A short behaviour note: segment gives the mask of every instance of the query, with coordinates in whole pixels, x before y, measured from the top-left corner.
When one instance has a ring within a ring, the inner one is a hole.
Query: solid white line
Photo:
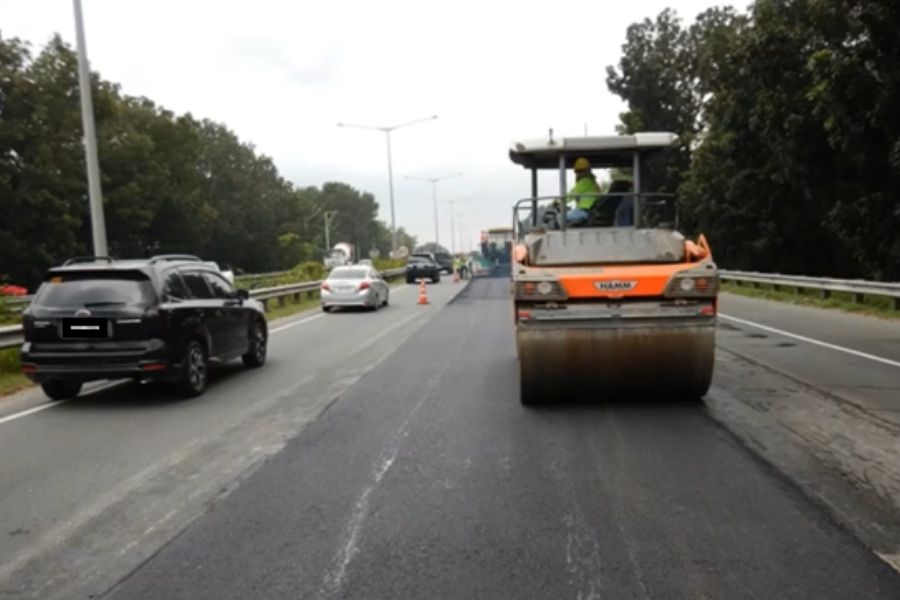
[[[268,333],[273,334],[279,332],[298,325],[318,319],[323,317],[323,314],[320,314],[302,319],[274,328]]]
[[[59,401],[50,401],[44,404],[0,418],[0,425],[10,421],[54,407],[69,401],[67,400],[61,400]],[[97,385],[96,382],[89,383],[90,388],[84,391],[89,394],[93,394],[115,386],[119,385],[121,381],[110,381]]]
[[[57,401],[55,402],[50,402],[1,418],[0,419],[0,425],[13,420],[48,409],[63,403],[64,401]]]
[[[18,419],[59,405],[67,401],[51,402],[0,418],[0,425]],[[323,313],[288,323],[270,330],[270,335],[277,333],[301,324],[306,323],[324,317]],[[412,319],[408,319],[401,322],[401,325]],[[103,388],[99,388],[95,390],[91,392],[98,391]]]
[[[771,327],[739,318],[719,313],[719,317],[766,331],[830,349],[895,367],[900,368],[900,362],[837,345],[818,340]]]

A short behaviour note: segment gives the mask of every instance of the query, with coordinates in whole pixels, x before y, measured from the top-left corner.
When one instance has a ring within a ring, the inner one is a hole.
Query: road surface
[[[110,599],[347,598],[685,598],[900,599],[900,577],[786,479],[752,453],[707,414],[704,404],[649,401],[603,405],[602,390],[586,390],[580,402],[534,409],[520,407],[507,280],[479,280],[353,386],[323,414],[238,487],[108,593]],[[832,372],[808,374],[847,380],[856,365],[826,353],[838,351],[804,342],[797,364],[823,360]],[[782,325],[778,307],[756,315],[761,305],[728,296],[722,306],[737,318]],[[791,350],[775,339],[746,336],[755,327],[742,324],[724,344],[774,342],[778,352]],[[890,380],[892,365],[877,362],[877,374]],[[837,335],[820,324],[812,333],[822,337]],[[890,346],[861,349],[889,353]],[[873,403],[881,396],[860,394]]]
[[[66,599],[104,591],[237,485],[238,479],[280,448],[354,382],[429,321],[462,286],[447,282],[428,286],[430,306],[417,306],[417,285],[392,288],[390,306],[375,313],[352,311],[325,314],[317,311],[270,323],[269,359],[264,368],[248,371],[238,361],[213,372],[208,392],[197,399],[181,400],[151,386],[120,385],[85,394],[73,401],[49,404],[38,389],[0,401],[0,598]]]

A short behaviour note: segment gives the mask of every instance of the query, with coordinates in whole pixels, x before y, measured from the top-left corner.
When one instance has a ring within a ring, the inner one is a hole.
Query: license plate
[[[111,326],[108,319],[98,318],[78,318],[76,319],[63,319],[62,330],[62,337],[66,339],[89,339],[108,338],[111,334]]]

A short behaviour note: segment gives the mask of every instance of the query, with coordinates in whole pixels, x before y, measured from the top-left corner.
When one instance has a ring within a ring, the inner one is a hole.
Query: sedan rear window
[[[152,284],[147,277],[139,273],[66,273],[52,275],[42,285],[37,292],[34,304],[46,307],[59,308],[117,306],[121,305],[138,306],[146,306],[154,303],[155,295]]]
[[[328,279],[337,280],[343,279],[350,280],[364,279],[366,276],[368,271],[365,269],[335,269],[329,275]]]

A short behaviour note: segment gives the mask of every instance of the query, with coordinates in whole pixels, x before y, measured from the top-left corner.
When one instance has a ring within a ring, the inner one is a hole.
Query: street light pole
[[[90,211],[92,228],[93,250],[95,256],[108,256],[106,231],[100,180],[95,128],[89,70],[81,4],[80,0],[73,0],[75,17],[81,110],[83,124]]]
[[[423,181],[432,183],[433,193],[432,197],[434,217],[435,237],[435,243],[440,244],[439,235],[438,202],[437,199],[437,183],[444,180],[460,176],[463,174],[461,173],[455,173],[442,177],[431,178],[411,176],[406,176],[406,179]],[[451,238],[453,233],[451,228]]]
[[[389,191],[391,219],[392,245],[392,253],[397,251],[397,238],[396,215],[394,197],[392,165],[391,142],[390,136],[391,132],[397,129],[437,119],[437,114],[432,116],[385,127],[381,126],[361,125],[357,124],[337,123],[338,127],[362,129],[380,131],[384,132],[386,136],[387,155],[388,163]]]
[[[389,194],[391,219],[392,253],[396,252],[397,248],[397,233],[393,182],[392,161],[390,130],[386,130],[385,133],[386,138],[387,154],[389,182]],[[394,255],[392,258],[396,258]]]

